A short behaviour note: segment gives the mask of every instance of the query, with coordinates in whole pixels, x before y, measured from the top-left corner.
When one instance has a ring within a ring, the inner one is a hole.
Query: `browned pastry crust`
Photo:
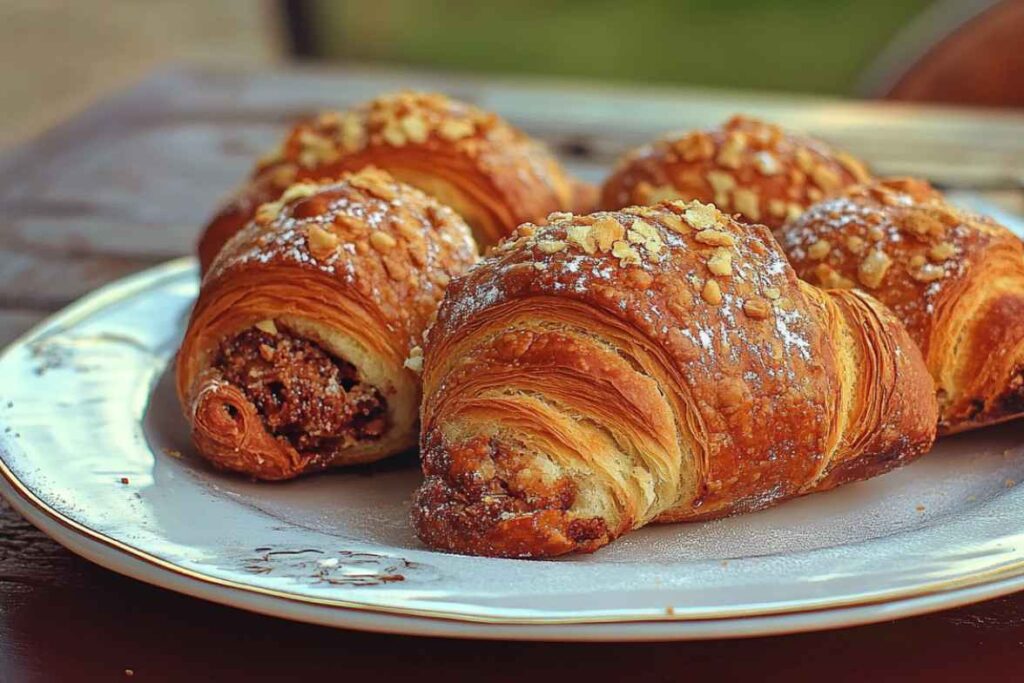
[[[371,165],[387,171],[398,180],[419,188],[455,210],[470,224],[481,247],[495,244],[522,222],[539,219],[551,211],[590,209],[596,200],[596,190],[569,177],[546,148],[494,114],[438,94],[405,92],[382,96],[346,112],[327,112],[296,125],[277,150],[259,162],[249,181],[224,206],[203,232],[198,249],[203,273],[226,241],[249,221],[260,204],[275,200],[288,186],[298,181],[335,177],[344,171],[356,171]]]
[[[961,431],[1024,415],[1024,245],[1018,237],[991,219],[954,208],[926,182],[913,179],[890,179],[848,189],[842,196],[819,203],[781,230],[780,240],[798,274],[813,283],[830,288],[862,288],[895,311],[922,350],[938,390],[942,434]]]
[[[745,116],[733,116],[721,128],[670,135],[627,154],[603,185],[600,202],[602,208],[612,210],[631,205],[647,205],[669,199],[689,199],[715,203],[719,209],[739,215],[743,221],[777,228],[789,217],[795,217],[811,204],[851,184],[867,180],[869,176],[863,163],[848,154],[834,151],[821,142],[788,134],[778,127]]]
[[[261,206],[254,220],[225,246],[205,278],[177,359],[177,388],[198,452],[217,466],[265,479],[283,479],[331,466],[373,461],[415,445],[419,382],[407,359],[434,313],[449,279],[463,272],[476,260],[476,250],[468,227],[451,209],[373,168],[335,181],[291,186],[277,202]]]
[[[798,280],[766,227],[743,225],[708,205],[676,201],[587,216],[553,214],[543,226],[525,225],[475,268],[451,284],[426,339],[421,454],[426,479],[415,500],[412,517],[419,536],[430,546],[462,553],[499,556],[541,557],[593,550],[648,522],[704,519],[763,508],[781,500],[885,472],[926,452],[934,439],[937,410],[930,379],[919,352],[895,317],[874,299],[857,292],[826,293]]]

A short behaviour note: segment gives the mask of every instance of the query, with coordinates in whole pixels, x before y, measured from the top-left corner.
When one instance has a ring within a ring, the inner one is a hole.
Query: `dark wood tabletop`
[[[757,114],[820,135],[868,158],[880,172],[923,174],[951,188],[973,188],[1002,208],[1020,212],[1024,159],[1024,115],[948,110],[711,92],[484,81],[435,75],[360,69],[335,72],[308,70],[253,74],[177,70],[161,73],[95,106],[58,128],[8,153],[0,162],[0,341],[6,344],[42,318],[102,284],[192,250],[197,232],[220,198],[276,140],[290,120],[320,108],[343,106],[401,86],[441,89],[495,110],[549,141],[580,174],[596,180],[618,152],[663,130],[711,123],[737,111]],[[334,630],[260,616],[165,591],[96,567],[62,549],[0,502],[0,681],[182,680],[305,680],[325,676],[359,679],[531,680],[563,679],[660,680],[1016,680],[1024,676],[1024,593],[937,614],[842,630],[758,639],[616,645],[458,641]]]

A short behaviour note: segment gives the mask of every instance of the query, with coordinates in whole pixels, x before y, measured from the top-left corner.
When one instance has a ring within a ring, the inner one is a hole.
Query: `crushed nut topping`
[[[441,137],[449,141],[456,141],[474,134],[475,127],[472,121],[456,119],[444,120],[440,126],[438,132]]]
[[[820,239],[808,246],[807,253],[808,257],[814,260],[822,260],[828,256],[832,248],[831,244],[828,240]]]
[[[942,242],[935,245],[929,250],[929,256],[932,260],[941,262],[950,258],[956,254],[956,248],[950,242]]]
[[[755,167],[762,175],[771,176],[778,174],[781,170],[781,166],[777,158],[770,152],[766,150],[758,151],[754,156],[754,163]]]
[[[563,251],[567,247],[566,242],[559,240],[543,240],[537,242],[537,246],[538,250],[545,254],[551,254]]]
[[[684,213],[684,218],[692,227],[698,230],[703,230],[712,228],[717,225],[720,214],[714,206],[703,204],[699,202],[694,202],[686,206]]]
[[[278,331],[275,322],[271,319],[265,319],[257,322],[254,326],[261,331],[276,337]]]
[[[583,225],[575,225],[567,227],[567,240],[579,246],[586,254],[594,254],[597,249],[596,241],[591,226]]]
[[[774,300],[778,300],[781,295],[781,291],[777,288],[773,287],[769,287],[764,290],[764,295],[767,299]]]
[[[419,346],[414,346],[409,353],[409,357],[404,361],[403,366],[418,374],[422,372],[423,366],[423,349]]]
[[[814,273],[818,283],[822,288],[829,289],[853,289],[857,284],[841,274],[830,266],[824,263],[816,266]]]
[[[722,248],[717,248],[707,262],[707,266],[710,272],[716,276],[727,277],[732,276],[732,253],[726,249]]]
[[[713,280],[707,280],[703,288],[701,294],[703,299],[708,303],[716,306],[722,303],[723,298],[721,289],[717,281]]]
[[[860,255],[866,247],[866,243],[863,238],[854,235],[847,238],[846,243],[847,250],[856,255]]]
[[[591,227],[596,244],[601,251],[607,251],[612,248],[613,243],[622,239],[625,235],[625,229],[618,221],[613,218],[607,217],[596,220]]]
[[[750,298],[745,301],[743,305],[743,311],[750,318],[759,320],[767,318],[769,316],[771,309],[770,305],[765,300],[758,298]]]
[[[915,271],[911,272],[911,276],[915,279],[922,282],[931,282],[942,278],[945,274],[944,267],[932,264],[925,264]]]
[[[620,260],[620,266],[624,267],[628,265],[639,265],[641,261],[639,253],[626,241],[618,240],[613,243],[612,248],[612,255]]]
[[[339,244],[339,239],[337,235],[324,229],[317,225],[311,225],[308,230],[307,238],[310,254],[318,260],[325,260],[335,254]]]
[[[733,235],[727,232],[714,229],[704,229],[695,234],[694,239],[703,244],[722,247],[727,246],[731,247],[735,245],[735,239]]]
[[[372,246],[379,251],[387,251],[393,248],[397,245],[397,241],[389,233],[378,231],[370,232],[369,240]]]
[[[860,263],[858,269],[858,278],[862,284],[870,288],[875,288],[879,287],[892,263],[892,259],[883,251],[877,250],[872,250]]]
[[[733,198],[735,209],[746,216],[750,219],[756,221],[760,219],[759,195],[753,190],[745,188],[739,188],[734,191]]]

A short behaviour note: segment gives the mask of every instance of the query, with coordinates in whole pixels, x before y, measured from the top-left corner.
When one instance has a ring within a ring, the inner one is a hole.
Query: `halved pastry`
[[[869,176],[863,163],[848,154],[836,151],[820,141],[789,134],[777,126],[744,116],[734,116],[719,128],[671,135],[627,153],[603,185],[600,203],[602,208],[612,210],[635,204],[650,205],[669,198],[712,202],[722,211],[739,214],[744,222],[764,224],[776,230],[788,218],[793,218],[811,204],[852,184],[866,180]]]
[[[860,288],[878,298],[897,314],[923,352],[936,386],[940,409],[940,433],[952,433],[1024,416],[1024,242],[992,219],[954,208],[924,180],[890,179],[848,189],[843,195],[818,204],[780,230],[780,241],[796,271],[810,282],[828,288]]]
[[[918,349],[893,314],[867,294],[849,291],[826,292],[799,281],[765,226],[743,225],[708,205],[669,202],[585,216],[553,215],[544,226],[526,225],[464,276],[453,280],[427,336],[424,359],[421,453],[425,479],[412,508],[418,536],[433,547],[468,554],[539,557],[591,551],[646,523],[703,519],[760,509],[790,498],[881,474],[927,452],[935,436],[937,411],[931,381]]]
[[[295,126],[277,150],[259,162],[249,181],[225,205],[206,228],[199,243],[200,262],[204,272],[225,242],[248,222],[259,205],[275,199],[295,181],[331,177],[371,165],[387,171],[395,178],[418,188],[454,209],[472,228],[480,248],[496,243],[523,221],[538,220],[552,211],[587,208],[597,199],[595,189],[572,179],[545,147],[492,113],[438,94],[403,92],[382,96],[345,112],[327,112]]]
[[[219,467],[266,479],[283,479],[331,466],[368,462],[394,454],[415,445],[419,379],[405,364],[411,349],[418,344],[450,278],[464,272],[477,258],[469,228],[457,214],[437,201],[373,168],[335,181],[291,186],[277,202],[261,206],[252,222],[228,242],[205,277],[177,359],[177,388],[198,452]]]

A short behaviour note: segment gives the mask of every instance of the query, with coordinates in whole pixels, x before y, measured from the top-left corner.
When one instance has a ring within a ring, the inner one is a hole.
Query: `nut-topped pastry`
[[[495,243],[520,223],[541,218],[549,212],[589,206],[594,200],[594,189],[571,178],[543,145],[537,142],[492,113],[438,94],[402,92],[382,96],[345,112],[327,112],[295,126],[276,150],[259,161],[250,179],[208,224],[199,244],[199,256],[204,272],[225,242],[248,222],[259,205],[277,199],[286,187],[300,181],[331,177],[371,165],[388,171],[395,178],[420,189],[457,211],[470,225],[481,248]]]
[[[284,479],[328,467],[374,461],[415,445],[419,378],[406,364],[412,348],[417,347],[450,279],[466,270],[477,258],[469,229],[457,214],[416,189],[397,182],[384,172],[370,169],[335,180],[290,186],[278,200],[260,207],[251,223],[228,242],[205,277],[177,359],[177,388],[198,452],[217,466],[264,479]]]
[[[852,184],[865,181],[869,176],[864,164],[848,154],[834,151],[822,142],[789,134],[777,126],[744,116],[733,116],[721,128],[670,135],[626,154],[602,187],[601,208],[614,209],[634,204],[647,205],[670,199],[691,199],[714,203],[721,210],[739,215],[744,222],[764,224],[774,229],[800,214],[807,206]]]
[[[942,432],[956,432],[1024,415],[1024,245],[1018,237],[992,219],[955,208],[925,181],[910,179],[888,179],[848,189],[843,195],[817,204],[781,230],[780,240],[797,273],[812,283],[828,288],[860,288],[878,298],[899,316],[924,353],[938,392]]]
[[[537,557],[592,551],[647,523],[702,519],[759,509],[789,498],[882,473],[926,452],[934,439],[937,412],[931,382],[919,352],[893,314],[867,295],[852,291],[825,292],[798,280],[766,227],[744,225],[708,204],[677,201],[581,216],[554,213],[543,225],[525,224],[466,275],[452,280],[417,361],[423,368],[421,455],[425,478],[412,507],[417,534],[430,546],[467,554]]]

